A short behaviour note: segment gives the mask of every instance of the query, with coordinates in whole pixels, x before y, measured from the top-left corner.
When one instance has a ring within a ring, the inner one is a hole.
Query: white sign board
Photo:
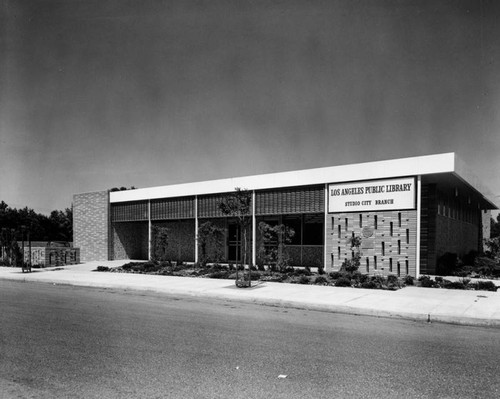
[[[403,178],[349,183],[335,184],[330,184],[328,188],[328,213],[345,212],[350,212],[394,210],[415,209],[416,201],[416,195],[415,178],[411,177],[409,178]]]

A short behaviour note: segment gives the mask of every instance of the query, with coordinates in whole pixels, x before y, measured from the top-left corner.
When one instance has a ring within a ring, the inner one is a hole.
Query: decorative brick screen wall
[[[327,265],[334,270],[338,270],[345,259],[350,259],[352,254],[349,240],[353,235],[362,237],[360,272],[373,274],[378,273],[386,275],[391,274],[403,276],[407,274],[415,276],[416,272],[416,237],[417,215],[416,210],[403,210],[401,211],[367,212],[359,213],[343,213],[329,214],[327,221]]]
[[[101,191],[74,195],[73,202],[73,215],[74,247],[80,248],[80,258],[82,262],[101,260],[109,260],[109,246],[110,242],[109,237],[109,191]]]

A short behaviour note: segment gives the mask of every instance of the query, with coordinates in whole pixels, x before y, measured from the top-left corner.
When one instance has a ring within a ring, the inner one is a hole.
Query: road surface
[[[421,323],[380,318],[354,316],[191,298],[177,298],[153,294],[22,282],[0,281],[0,398],[334,398],[500,398],[500,329]]]

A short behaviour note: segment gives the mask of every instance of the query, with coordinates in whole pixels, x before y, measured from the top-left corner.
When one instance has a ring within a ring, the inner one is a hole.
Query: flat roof
[[[484,188],[480,182],[453,153],[448,153],[388,160],[318,168],[221,179],[137,189],[122,191],[110,192],[110,202],[115,203],[165,198],[233,192],[238,187],[249,190],[259,190],[342,182],[368,180],[396,177],[449,173],[454,174],[478,192],[491,207],[491,209],[497,209],[496,205],[488,198]]]

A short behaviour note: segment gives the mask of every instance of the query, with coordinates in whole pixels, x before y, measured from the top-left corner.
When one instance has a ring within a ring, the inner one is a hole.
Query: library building
[[[222,264],[241,261],[243,242],[238,220],[223,213],[219,203],[237,187],[250,193],[249,261],[254,265],[259,263],[259,248],[263,239],[258,224],[263,221],[271,225],[283,224],[295,231],[285,248],[289,265],[299,267],[322,267],[327,271],[339,270],[343,262],[352,257],[351,237],[360,237],[361,273],[411,275],[434,274],[440,258],[448,252],[462,256],[474,251],[482,251],[484,239],[489,238],[491,210],[499,209],[488,192],[454,153],[441,154],[293,171],[118,191],[100,191],[73,195],[74,247],[80,248],[81,262],[128,259],[147,260],[152,256],[152,232],[155,226],[168,227],[168,254],[173,261],[198,262],[200,255],[197,231],[200,226],[209,220],[223,232]]]

